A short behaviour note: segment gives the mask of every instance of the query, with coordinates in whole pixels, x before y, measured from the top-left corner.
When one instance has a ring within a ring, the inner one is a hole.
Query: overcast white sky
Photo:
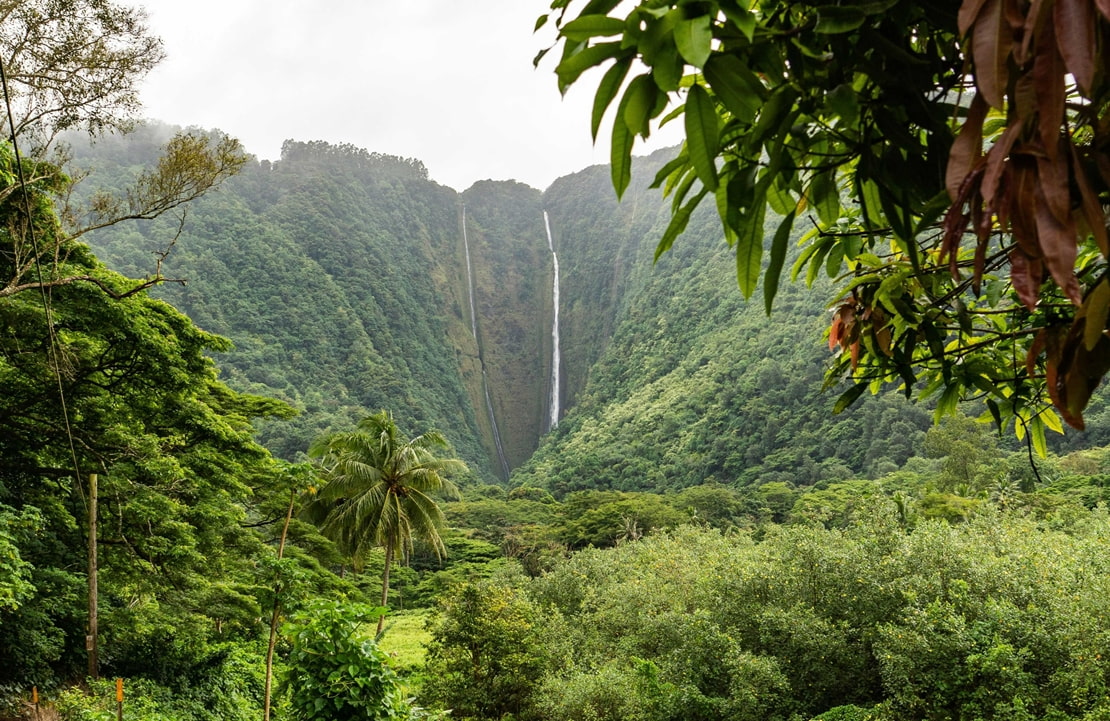
[[[544,190],[555,178],[608,160],[608,133],[604,130],[595,149],[588,134],[592,88],[572,88],[565,99],[558,94],[551,57],[534,70],[531,60],[553,37],[549,28],[533,34],[534,20],[550,6],[545,0],[165,0],[131,0],[148,10],[150,28],[163,39],[168,59],[149,76],[142,89],[146,116],[171,123],[221,129],[243,141],[247,151],[262,159],[278,159],[285,138],[348,143],[376,152],[421,159],[434,180],[461,191],[480,179],[514,179]],[[678,141],[674,134],[654,141],[651,148]]]

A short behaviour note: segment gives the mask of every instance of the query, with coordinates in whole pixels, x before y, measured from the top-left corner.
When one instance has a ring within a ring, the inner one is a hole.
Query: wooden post
[[[123,678],[117,678],[116,683],[117,716],[117,721],[122,721],[123,717],[123,702],[124,698],[123,689]]]
[[[97,579],[98,575],[97,554],[97,507],[98,503],[97,474],[89,473],[88,539],[88,632],[86,640],[88,655],[88,676],[95,680],[99,678],[98,671],[98,594]]]
[[[36,721],[41,718],[40,713],[39,701],[39,697],[38,693],[37,686],[33,686],[32,691],[32,702],[34,709],[35,717]]]

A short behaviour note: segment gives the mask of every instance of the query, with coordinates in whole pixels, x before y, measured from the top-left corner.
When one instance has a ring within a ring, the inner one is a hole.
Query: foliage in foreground
[[[389,665],[388,658],[369,635],[368,624],[377,621],[385,609],[340,604],[333,601],[320,600],[309,605],[303,614],[289,624],[287,631],[292,640],[288,672],[285,681],[290,700],[290,718],[300,721],[396,721],[410,718],[410,712],[396,674]]]
[[[491,582],[466,583],[442,599],[443,614],[433,628],[434,642],[430,645],[422,696],[432,704],[438,703],[451,708],[453,717],[463,719],[500,718],[516,718],[531,710],[532,686],[543,670],[545,661],[537,632],[539,611],[519,589]]]
[[[869,2],[601,1],[578,3],[555,0],[537,26],[553,19],[561,52],[556,71],[562,91],[599,67],[592,121],[595,139],[607,108],[616,105],[612,133],[612,181],[619,196],[630,184],[633,141],[667,120],[684,120],[686,143],[655,179],[673,199],[672,218],[658,245],[657,255],[669,250],[699,204],[716,205],[725,238],[735,254],[739,287],[749,297],[761,278],[768,311],[778,290],[792,227],[813,222],[792,275],[837,277],[840,296],[828,339],[843,352],[829,379],[851,378],[855,384],[838,405],[847,406],[866,389],[899,383],[907,393],[938,394],[940,411],[952,410],[960,400],[985,400],[997,423],[1042,437],[1045,425],[1084,427],[1083,410],[1108,367],[1110,340],[1105,336],[1110,300],[1105,202],[1109,189],[1104,116],[1110,86],[1104,37],[1110,26],[1110,6],[1094,0],[928,2],[920,0]],[[769,208],[781,218],[776,232],[764,233]],[[763,262],[769,236],[770,263]]]
[[[893,504],[879,500],[848,529],[829,529],[808,525],[769,528],[763,538],[688,526],[610,549],[581,551],[536,580],[514,579],[497,594],[538,610],[535,637],[546,663],[529,685],[511,692],[522,718],[574,718],[636,721],[714,719],[871,718],[885,721],[1055,719],[1094,719],[1110,710],[1110,518],[1102,507],[1067,524],[987,510],[961,526],[930,520],[905,529]],[[478,632],[461,637],[456,630],[472,623],[469,605],[448,604],[433,647],[439,659],[466,654]],[[464,718],[498,718],[466,703],[466,690],[442,684],[445,706],[469,709]]]

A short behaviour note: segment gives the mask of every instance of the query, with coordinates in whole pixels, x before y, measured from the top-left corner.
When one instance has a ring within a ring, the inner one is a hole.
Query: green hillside
[[[878,475],[905,462],[929,423],[929,414],[897,398],[870,398],[841,417],[830,414],[836,394],[820,392],[829,355],[821,340],[828,292],[796,285],[781,289],[772,318],[767,318],[761,301],[745,302],[735,286],[735,263],[720,236],[719,220],[710,212],[695,215],[679,244],[653,264],[655,245],[667,222],[666,207],[646,182],[660,165],[656,158],[640,159],[634,182],[623,202],[606,201],[609,178],[604,167],[559,180],[545,194],[567,270],[564,352],[569,388],[582,388],[569,414],[532,459],[514,474],[514,484],[546,487],[559,494],[582,489],[659,490],[681,488],[708,481],[744,485],[781,481],[804,485],[862,475]],[[586,222],[586,211],[600,212],[604,222]]]
[[[903,464],[927,425],[927,415],[897,399],[875,399],[841,418],[829,414],[834,396],[819,391],[828,354],[820,345],[826,298],[820,289],[784,288],[769,320],[760,305],[744,303],[735,287],[733,262],[711,214],[696,215],[676,248],[653,264],[654,248],[668,217],[668,202],[648,184],[662,161],[657,157],[639,159],[632,186],[619,204],[611,193],[607,168],[597,166],[558,180],[544,193],[517,183],[484,181],[461,193],[430,181],[421,163],[344,146],[289,141],[279,162],[250,162],[242,174],[193,207],[162,271],[188,284],[166,284],[159,292],[206,329],[230,338],[236,348],[217,357],[224,376],[234,387],[280,398],[302,411],[294,420],[265,422],[259,438],[280,457],[295,459],[321,431],[348,426],[367,412],[389,407],[409,429],[440,428],[480,479],[503,481],[513,468],[512,484],[546,487],[558,493],[587,488],[660,491],[709,481],[744,485],[772,480],[801,484],[880,472]],[[130,275],[144,276],[178,229],[176,219],[97,234],[92,246],[111,265]],[[97,171],[88,185],[121,183],[148,157],[165,129],[154,125],[127,140],[77,146],[75,163]],[[540,444],[550,416],[552,264],[542,222],[547,210],[561,266],[561,425]]]

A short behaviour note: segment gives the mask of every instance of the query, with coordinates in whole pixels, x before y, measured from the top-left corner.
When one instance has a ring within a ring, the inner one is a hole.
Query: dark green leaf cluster
[[[0,546],[4,569],[0,595],[0,685],[50,689],[85,674],[86,656],[89,475],[98,474],[99,651],[101,672],[146,679],[197,700],[192,710],[217,707],[219,698],[242,698],[241,709],[257,708],[261,698],[261,673],[242,673],[245,656],[262,654],[255,646],[265,627],[259,622],[274,593],[267,515],[287,497],[292,476],[253,437],[253,419],[290,416],[291,408],[279,401],[235,392],[218,380],[211,354],[229,349],[227,341],[203,330],[164,301],[133,291],[136,282],[107,269],[87,248],[63,233],[47,190],[64,190],[65,178],[48,166],[29,163],[30,219],[22,195],[9,184],[0,199],[3,282],[34,266],[30,227],[41,247],[58,249],[52,263],[41,268],[44,281],[80,277],[93,280],[58,284],[44,294],[24,290],[0,297],[0,460]],[[305,546],[292,551],[286,589],[288,606],[297,607],[295,593],[354,590],[319,564],[335,551],[315,533],[300,528],[292,536]],[[0,153],[0,177],[15,183],[10,150]]]
[[[906,395],[936,396],[938,415],[953,411],[961,400],[983,400],[991,419],[1044,448],[1045,428],[1060,430],[1061,418],[1082,429],[1081,412],[1105,366],[1096,345],[1104,327],[1102,285],[1106,254],[1098,187],[1087,168],[1102,151],[1095,138],[1105,92],[1092,81],[1097,54],[1094,27],[1105,21],[1088,2],[1060,14],[1062,26],[1079,28],[1056,54],[1053,25],[1020,4],[980,14],[982,3],[900,1],[840,3],[708,2],[571,3],[551,2],[560,53],[555,75],[564,91],[592,67],[606,70],[596,87],[592,123],[595,138],[605,112],[613,107],[612,182],[619,196],[630,188],[633,142],[665,122],[684,120],[685,144],[654,178],[672,200],[669,222],[658,234],[657,256],[667,251],[710,197],[735,261],[740,291],[751,297],[761,279],[768,313],[779,291],[794,227],[811,225],[790,275],[812,282],[823,273],[836,279],[840,298],[828,339],[841,358],[828,375],[830,385],[852,378],[836,407],[850,406],[865,391],[898,384]],[[1033,168],[1034,158],[1057,157],[1056,146],[1069,147],[1051,177],[1030,171],[1019,183],[1007,168]],[[1038,43],[1037,73],[1025,53],[1036,33],[1053,40]],[[1046,222],[1046,194],[1056,199],[1060,230]],[[1064,66],[1082,69],[1084,82],[1064,88]],[[987,164],[981,145],[997,139],[1003,127],[1009,130]],[[960,247],[969,222],[977,238],[974,249]],[[1020,41],[1001,29],[1006,12],[1013,29],[1023,28]],[[969,130],[954,147],[956,130],[966,117]],[[982,93],[975,112],[968,109],[977,84]],[[996,109],[987,123],[984,96]],[[992,195],[1004,173],[1006,191]],[[1059,92],[1035,90],[1053,81]],[[1091,293],[1080,306],[1080,287]]]

